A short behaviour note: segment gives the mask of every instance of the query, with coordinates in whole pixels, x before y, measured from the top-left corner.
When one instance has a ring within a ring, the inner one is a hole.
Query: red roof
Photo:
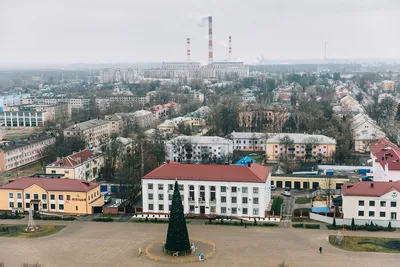
[[[389,148],[385,148],[376,154],[376,161],[380,163],[383,168],[387,165],[389,170],[400,170],[400,150],[397,150]]]
[[[269,167],[265,167],[258,164],[251,164],[251,166],[221,165],[190,164],[182,164],[173,162],[175,163],[168,163],[161,166],[144,176],[143,179],[181,180],[213,181],[234,182],[244,182],[265,183],[269,176],[270,171]]]
[[[375,157],[377,153],[386,148],[391,148],[400,151],[400,148],[396,145],[385,138],[379,138],[375,143],[371,145],[371,152]]]
[[[11,182],[0,187],[0,189],[6,189],[23,190],[33,185],[36,185],[48,191],[58,191],[79,192],[88,192],[100,185],[97,183],[88,182],[74,179],[69,179],[47,178],[34,178],[24,177],[17,180]]]
[[[52,167],[60,167],[58,166],[67,167],[73,167],[79,165],[96,157],[100,154],[96,153],[87,149],[85,150],[84,150],[68,156],[50,164],[49,166]]]
[[[343,185],[342,190],[342,194],[345,196],[364,196],[379,197],[388,193],[392,191],[393,190],[400,192],[400,181],[390,182],[371,182],[363,181],[355,184],[347,184]],[[372,184],[373,186],[370,185]]]

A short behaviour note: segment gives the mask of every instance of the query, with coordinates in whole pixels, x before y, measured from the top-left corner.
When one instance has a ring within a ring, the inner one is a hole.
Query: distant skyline
[[[213,15],[214,47],[214,60],[225,60],[227,56],[226,47],[228,36],[232,35],[233,59],[253,63],[263,55],[266,60],[307,59],[324,59],[324,43],[327,42],[327,58],[343,59],[364,58],[385,59],[400,58],[400,38],[397,28],[400,23],[400,1],[396,0],[254,0],[205,0],[201,1],[187,0],[148,0],[144,1],[130,0],[34,0],[1,0],[0,5],[0,66],[88,63],[122,63],[180,61],[186,61],[186,37],[191,38],[192,61],[207,62],[207,24],[202,25],[200,18],[209,15]]]

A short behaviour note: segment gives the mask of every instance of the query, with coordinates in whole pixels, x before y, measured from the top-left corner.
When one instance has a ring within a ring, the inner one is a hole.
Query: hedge
[[[92,221],[101,222],[110,222],[114,221],[114,219],[109,217],[101,217],[97,218],[93,218]]]
[[[57,216],[38,216],[34,219],[39,220],[59,220],[68,221],[72,221],[77,220],[73,217],[69,216],[65,217]]]
[[[0,219],[21,219],[25,217],[23,216],[18,214],[14,215],[10,213],[0,213]]]
[[[320,229],[320,225],[318,224],[305,224],[305,228],[308,229]]]
[[[292,224],[292,227],[295,228],[304,228],[304,224],[302,223],[298,224]]]

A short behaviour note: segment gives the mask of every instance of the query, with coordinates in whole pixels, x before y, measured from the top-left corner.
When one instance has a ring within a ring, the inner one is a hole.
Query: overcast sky
[[[233,57],[250,62],[262,55],[267,59],[320,59],[324,57],[324,43],[327,42],[327,58],[400,58],[400,0],[0,0],[0,65],[27,63],[32,64],[55,63],[100,63],[182,61],[186,60],[186,38],[190,37],[192,41],[192,60],[207,62],[207,25],[201,28],[200,17],[208,15],[213,16],[215,46],[214,51],[216,61],[226,59],[226,45],[229,35],[232,35]]]

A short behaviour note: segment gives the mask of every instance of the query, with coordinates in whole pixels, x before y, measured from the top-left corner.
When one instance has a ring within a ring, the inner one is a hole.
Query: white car
[[[276,186],[275,185],[271,185],[271,191],[272,191],[276,190]]]
[[[290,197],[291,195],[292,194],[288,191],[284,191],[280,194],[287,197]]]

